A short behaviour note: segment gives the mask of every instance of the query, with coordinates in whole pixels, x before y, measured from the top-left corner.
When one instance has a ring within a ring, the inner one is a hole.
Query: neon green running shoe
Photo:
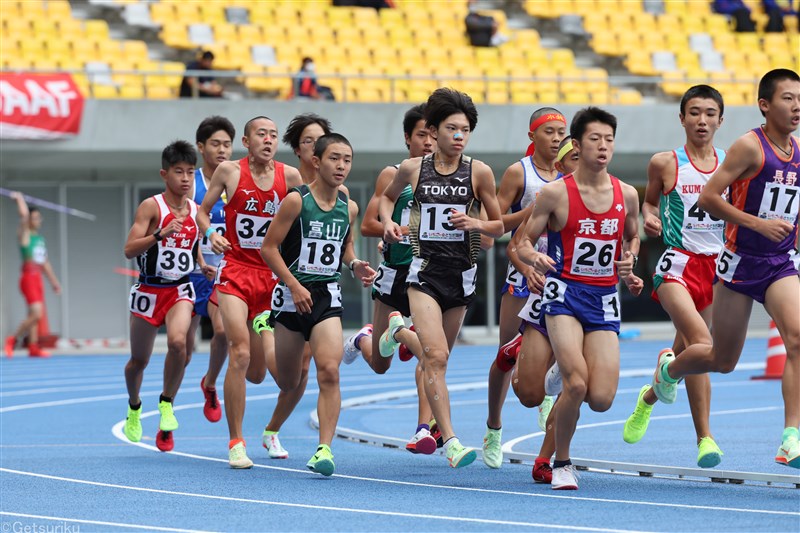
[[[140,405],[139,409],[135,410],[128,406],[127,416],[123,431],[126,437],[132,442],[140,442],[142,435],[142,427],[140,417],[142,410]]]
[[[173,411],[173,406],[171,402],[161,401],[158,405],[158,409],[161,415],[159,429],[165,432],[174,431],[178,429],[179,425]]]
[[[255,333],[260,335],[263,331],[273,332],[273,328],[269,324],[269,319],[272,311],[267,310],[269,311],[265,311],[254,318],[253,322],[252,327]]]
[[[671,349],[665,349],[660,352],[657,367],[654,376],[652,386],[657,398],[665,404],[671,404],[675,402],[677,395],[677,388],[678,384],[677,380],[673,381],[669,381],[664,377],[664,373],[671,362],[675,359],[675,355]]]
[[[776,454],[775,461],[776,463],[796,468],[800,468],[800,442],[797,428],[786,428],[783,433],[782,438],[782,443]]]
[[[539,427],[543,432],[547,430],[546,423],[554,404],[554,400],[553,396],[546,395],[541,403],[538,407],[538,416],[537,423]]]
[[[389,314],[389,324],[387,328],[381,336],[379,344],[379,350],[382,357],[390,357],[401,343],[394,338],[393,333],[397,328],[406,327],[401,314],[398,310]]]
[[[503,454],[501,444],[502,429],[492,429],[488,427],[483,440],[482,453],[482,457],[485,464],[490,468],[497,469],[501,467],[503,459]]]
[[[324,476],[331,476],[335,470],[334,457],[328,445],[320,444],[315,454],[308,462],[306,466],[311,470]]]
[[[623,431],[623,440],[627,443],[633,444],[639,442],[644,436],[648,427],[653,406],[646,403],[643,398],[646,392],[650,389],[650,385],[644,385],[640,390],[636,406],[633,413],[629,416],[625,423]]]
[[[447,447],[447,456],[450,466],[454,468],[461,468],[469,465],[477,459],[477,454],[475,450],[471,448],[467,448],[462,445],[458,439],[454,438],[454,442]]]
[[[712,468],[720,464],[723,453],[714,440],[710,437],[703,437],[698,444],[698,452],[697,463],[700,468]]]

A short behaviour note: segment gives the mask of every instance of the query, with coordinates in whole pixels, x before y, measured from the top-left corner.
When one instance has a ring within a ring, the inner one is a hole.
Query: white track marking
[[[120,527],[127,528],[185,533],[205,532],[209,530],[192,530],[149,525],[143,525],[83,519],[38,515],[0,511],[0,515],[13,517],[30,518],[39,520],[58,521],[70,523],[77,523]],[[36,527],[30,531],[38,531],[51,530],[50,528],[42,528]],[[24,526],[20,526],[20,531],[29,531]],[[52,531],[58,531],[54,527]],[[3,531],[6,531],[4,527]]]
[[[133,486],[121,485],[69,478],[1,468],[2,472],[46,479],[114,489],[143,492],[212,500],[265,505],[294,508],[309,509],[316,511],[324,510],[329,511],[409,518],[485,524],[490,525],[519,526],[523,527],[542,528],[549,530],[572,530],[617,533],[636,533],[637,530],[627,530],[569,525],[557,525],[550,523],[543,523],[486,519],[388,511],[342,507],[327,506],[315,504],[293,503],[244,498],[174,491]]]

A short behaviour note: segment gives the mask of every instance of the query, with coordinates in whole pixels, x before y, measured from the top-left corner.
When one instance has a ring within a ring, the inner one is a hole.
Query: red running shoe
[[[412,453],[429,455],[434,453],[437,448],[437,442],[431,435],[429,430],[423,428],[415,434],[412,438],[406,445],[406,450]]]
[[[163,452],[168,452],[173,450],[174,446],[174,442],[173,438],[172,431],[165,432],[161,430],[159,430],[156,437],[156,445],[159,450]]]
[[[203,409],[204,416],[212,423],[218,422],[221,418],[222,412],[217,396],[216,389],[209,389],[204,386],[205,375],[201,380],[200,386],[205,398],[205,403]]]
[[[13,352],[16,345],[17,340],[15,336],[9,336],[5,338],[4,352],[5,350],[5,355],[9,358],[13,357]],[[402,351],[402,346],[401,349]]]
[[[516,363],[516,362],[522,341],[522,335],[519,334],[510,341],[499,348],[496,358],[496,364],[498,368],[504,372],[510,371]]]
[[[404,362],[408,361],[414,357],[414,354],[410,351],[406,345],[402,344],[398,348],[398,356],[400,361]],[[409,328],[410,331],[415,331],[414,327],[412,324]]]
[[[431,437],[435,439],[436,441],[437,448],[442,448],[444,444],[444,441],[440,430],[437,424],[434,419],[430,425],[430,431]]]
[[[551,484],[552,480],[552,469],[549,463],[549,460],[544,458],[536,458],[532,471],[532,477],[535,483],[547,484]]]
[[[50,357],[51,353],[41,349],[40,345],[35,343],[29,343],[28,347],[29,353],[29,357],[38,357],[45,358]]]

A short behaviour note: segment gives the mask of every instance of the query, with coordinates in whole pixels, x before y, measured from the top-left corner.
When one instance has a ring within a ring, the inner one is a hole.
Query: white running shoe
[[[554,468],[553,467],[551,487],[554,490],[578,490],[577,479],[577,473],[574,466],[570,464],[562,467]]]
[[[243,442],[236,443],[236,445],[229,449],[229,467],[236,469],[248,469],[252,467],[253,463],[246,454],[246,448]]]
[[[503,453],[501,443],[502,428],[496,430],[487,427],[487,430],[483,440],[482,453],[482,457],[485,464],[490,468],[497,469],[502,466],[503,458]]]
[[[546,395],[551,396],[556,396],[561,393],[563,386],[561,373],[557,361],[549,369],[546,374],[544,386]]]
[[[273,459],[287,459],[290,453],[282,447],[277,433],[267,434],[266,429],[262,436],[262,444],[265,449],[267,449],[269,457]]]
[[[355,339],[360,335],[372,335],[373,331],[373,327],[372,324],[367,324],[345,340],[344,345],[343,363],[348,365],[353,363],[358,358],[361,353],[361,350],[355,346]]]

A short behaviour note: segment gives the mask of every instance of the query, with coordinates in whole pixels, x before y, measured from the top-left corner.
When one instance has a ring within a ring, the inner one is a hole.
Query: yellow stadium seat
[[[704,22],[705,31],[713,36],[722,33],[726,33],[731,31],[731,24],[725,15],[714,14],[705,15]]]
[[[513,39],[515,44],[526,49],[538,49],[541,47],[540,36],[536,30],[529,29],[525,30],[519,30],[513,33]]]
[[[178,2],[174,4],[175,15],[176,19],[186,24],[200,23],[204,21],[200,9],[200,3],[196,2],[184,1],[186,2]]]
[[[171,99],[176,97],[176,90],[170,87],[160,86],[148,86],[146,89],[147,98],[152,99]]]
[[[631,74],[647,76],[655,75],[656,73],[652,66],[651,53],[648,51],[632,51],[627,55],[625,63],[627,68]]]
[[[260,25],[247,24],[249,25],[238,25],[237,29],[238,31],[238,39],[241,43],[251,45],[262,44],[264,40]]]
[[[108,23],[103,20],[86,20],[84,23],[84,32],[87,37],[97,40],[109,40],[109,30]]]
[[[530,91],[512,91],[511,96],[511,103],[519,105],[534,104],[538,102],[538,97],[537,93]]]
[[[214,41],[218,43],[226,43],[233,44],[239,41],[238,31],[236,26],[228,23],[223,23],[221,24],[217,24],[213,26]]]
[[[622,105],[640,105],[642,102],[642,96],[640,92],[635,90],[629,89],[622,90],[620,89],[614,89],[611,94],[611,103]]]
[[[57,21],[58,31],[60,38],[69,40],[80,39],[84,37],[84,31],[82,23],[75,19],[63,19]]]
[[[608,16],[602,12],[591,12],[583,15],[583,28],[595,37],[596,37],[608,31],[609,27]]]
[[[596,53],[607,56],[617,56],[622,53],[622,49],[618,42],[617,37],[615,34],[608,32],[604,32],[600,33],[595,33],[592,38],[591,43],[592,48]]]
[[[40,0],[25,0],[17,2],[19,12],[21,16],[31,18],[31,17],[40,18],[48,16],[45,10],[45,2]]]
[[[346,7],[333,7],[327,10],[327,14],[328,24],[332,27],[339,29],[344,28],[348,28],[353,26],[353,17],[351,9]]]
[[[174,8],[172,4],[159,2],[150,4],[150,16],[153,21],[157,23],[164,24],[178,20]],[[180,22],[185,26],[186,22],[181,20]]]
[[[571,49],[561,48],[551,49],[549,57],[551,67],[559,71],[574,67],[574,54]]]
[[[225,23],[227,19],[224,4],[213,2],[199,4],[200,21],[211,24]]]
[[[144,86],[141,84],[135,84],[133,85],[122,85],[119,89],[119,97],[125,99],[144,99],[145,95]]]
[[[99,84],[91,84],[91,96],[96,99],[113,99],[118,98],[118,91],[115,86]]]

